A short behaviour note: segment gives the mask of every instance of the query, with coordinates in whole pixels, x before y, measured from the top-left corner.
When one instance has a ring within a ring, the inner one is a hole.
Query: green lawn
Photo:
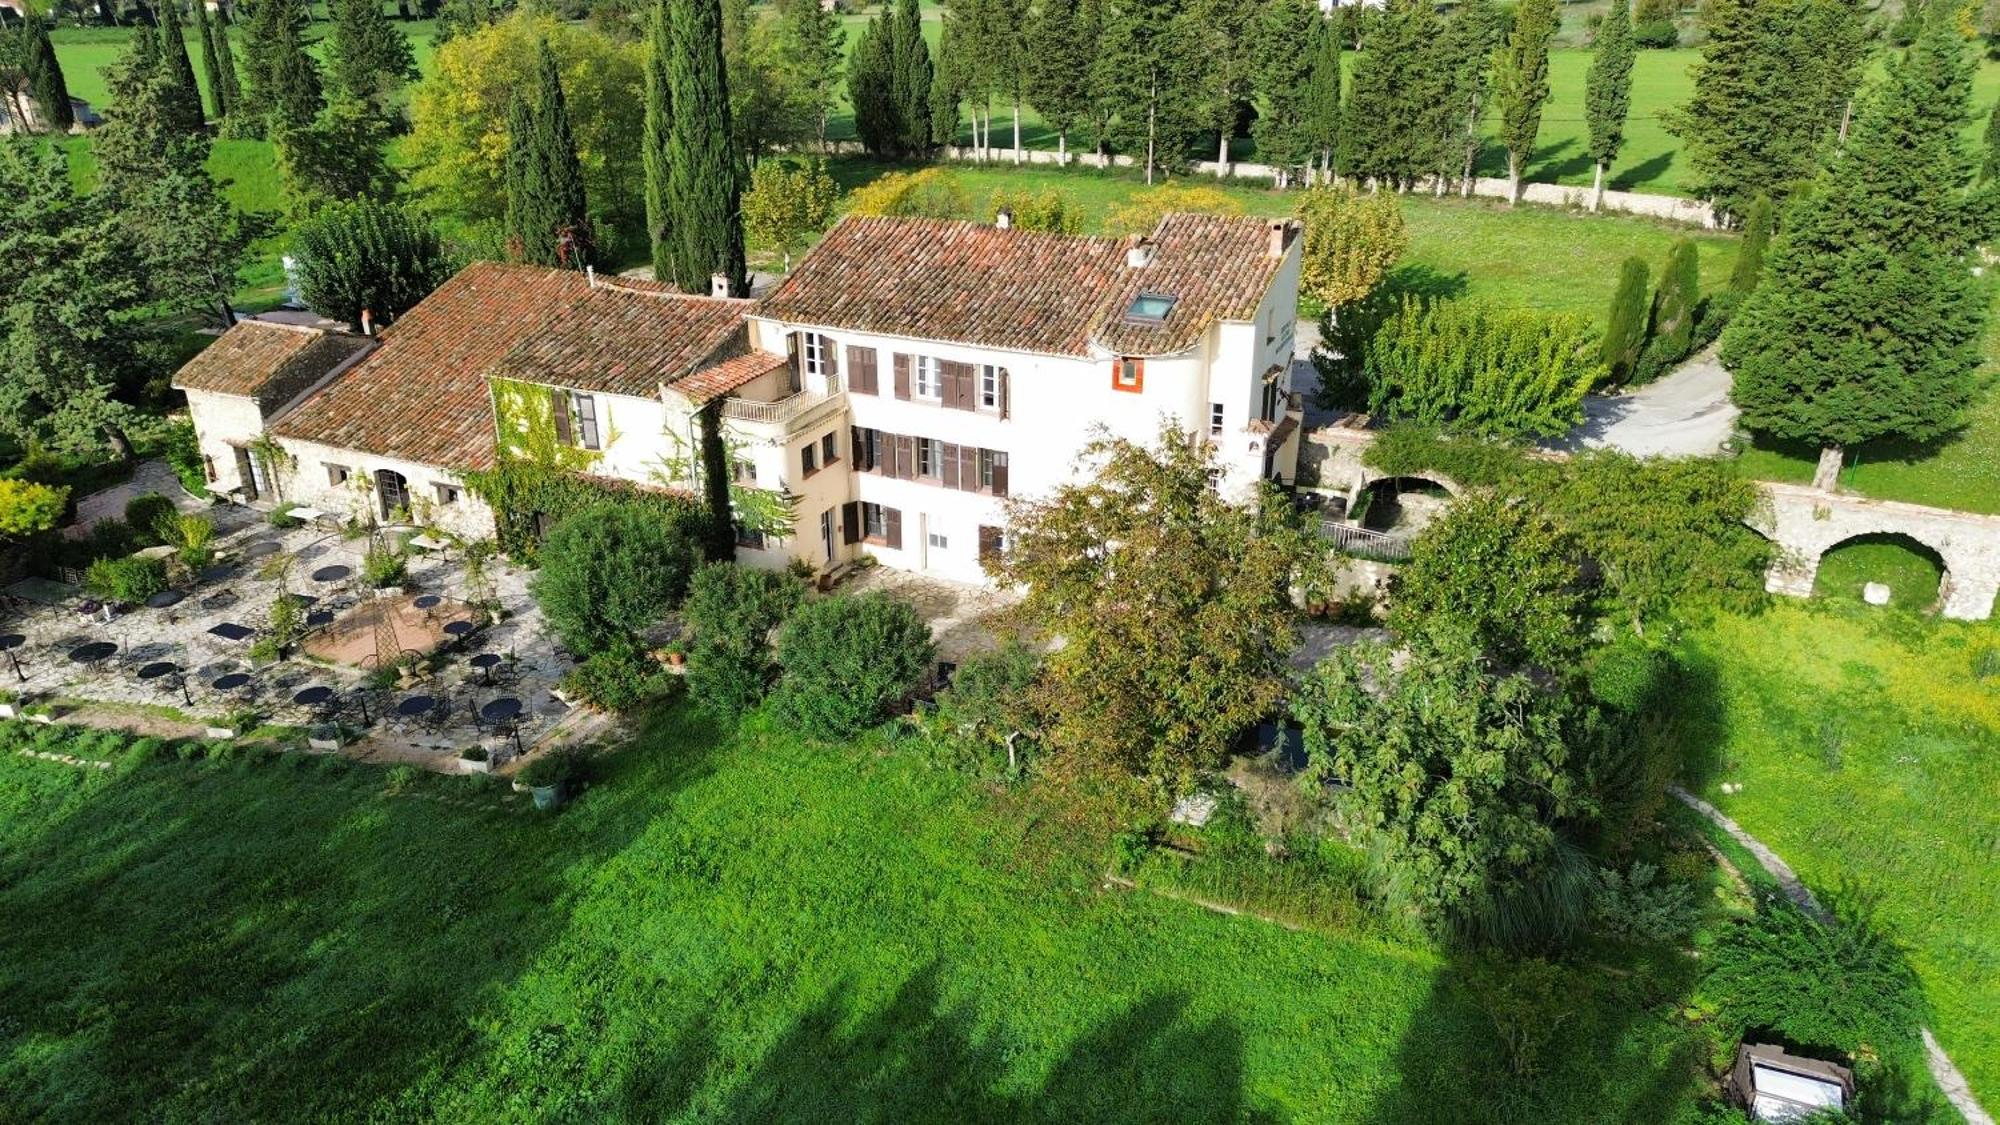
[[[1936,606],[1943,569],[1941,563],[1926,550],[1916,547],[1900,537],[1867,537],[1836,548],[1823,555],[1816,576],[1814,596],[1863,605],[1863,587],[1872,581],[1890,586],[1892,605],[1921,612]]]
[[[1707,721],[1695,776],[1709,799],[1778,851],[1817,892],[1839,901],[1873,902],[1879,924],[1908,948],[1934,1011],[1933,1027],[1986,1106],[2000,1102],[2000,752],[2000,624],[1937,622],[1895,609],[1782,601],[1757,618],[1725,618],[1687,638],[1686,647],[1713,690],[1687,704]],[[1740,794],[1719,793],[1724,780],[1742,784]]]
[[[1428,950],[1281,927],[1102,885],[1109,854],[1102,831],[1029,794],[992,792],[878,743],[817,747],[757,726],[727,738],[674,709],[610,762],[603,783],[558,817],[468,808],[384,792],[389,775],[367,766],[331,772],[316,758],[129,764],[101,773],[0,754],[0,1100],[63,1121],[137,1118],[794,1121],[1683,1120],[1699,1090],[1696,1038],[1672,975],[1578,970],[1563,986],[1567,1013],[1533,1078],[1508,1078],[1491,1022],[1468,1001],[1457,967]],[[469,780],[424,777],[417,794],[467,794]],[[33,736],[0,726],[0,742]]]

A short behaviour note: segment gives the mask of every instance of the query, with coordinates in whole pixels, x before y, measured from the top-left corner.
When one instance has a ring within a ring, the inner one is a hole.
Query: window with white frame
[[[440,482],[434,482],[436,502],[439,506],[451,506],[459,503],[461,496],[461,489],[457,486]]]
[[[937,476],[940,470],[937,447],[938,443],[931,438],[918,437],[916,441],[916,474],[921,477]]]
[[[998,410],[1001,404],[1000,369],[993,365],[981,365],[979,373],[978,405],[981,409]]]
[[[946,535],[936,532],[930,532],[928,535],[928,546],[932,549],[942,550],[948,548],[948,540]]]
[[[942,399],[942,386],[938,361],[935,357],[921,355],[914,357],[913,366],[914,395],[919,398],[938,400]]]
[[[805,374],[814,378],[833,375],[835,362],[833,342],[822,334],[814,332],[800,332],[800,361]]]

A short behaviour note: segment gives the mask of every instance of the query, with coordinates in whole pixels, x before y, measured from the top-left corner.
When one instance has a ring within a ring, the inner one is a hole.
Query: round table
[[[316,628],[331,624],[335,619],[335,613],[330,610],[316,610],[307,614],[305,621],[307,627]]]
[[[160,661],[147,664],[139,669],[136,674],[138,679],[145,681],[151,681],[168,675],[178,671],[178,666],[172,662]]]
[[[306,688],[296,693],[293,697],[293,702],[301,706],[315,707],[323,705],[331,701],[335,695],[331,688],[321,685]]]
[[[69,652],[68,656],[71,661],[80,664],[95,664],[107,659],[116,653],[117,645],[106,641],[96,641],[81,645]]]
[[[442,602],[442,597],[437,594],[422,594],[413,599],[413,607],[427,611],[438,607]]]
[[[500,697],[488,702],[480,710],[481,717],[496,726],[507,724],[518,754],[522,751],[518,722],[515,722],[524,708],[521,699],[510,697]]]
[[[477,629],[473,622],[466,620],[455,620],[445,623],[442,627],[442,632],[455,641],[462,641]]]
[[[503,658],[497,653],[486,652],[473,655],[469,661],[472,666],[480,670],[483,683],[491,684],[491,670],[502,663]]]
[[[211,682],[211,687],[218,691],[227,692],[236,690],[250,684],[252,676],[238,671],[222,675]]]
[[[181,602],[186,596],[185,592],[177,590],[169,589],[158,592],[147,599],[144,604],[150,608],[168,608]]]
[[[280,552],[283,548],[276,542],[265,541],[252,544],[246,547],[243,552],[243,558],[251,560],[265,558]]]
[[[349,577],[353,573],[350,566],[336,564],[322,567],[312,572],[310,576],[313,581],[324,583],[341,581]]]
[[[0,636],[0,651],[12,651],[24,646],[28,640],[24,634],[10,633]]]
[[[234,567],[227,564],[219,564],[206,567],[198,573],[199,580],[205,583],[216,582],[229,577],[234,573]]]
[[[399,715],[412,718],[422,716],[436,709],[437,703],[436,698],[426,695],[417,695],[404,698],[397,705],[397,711]]]

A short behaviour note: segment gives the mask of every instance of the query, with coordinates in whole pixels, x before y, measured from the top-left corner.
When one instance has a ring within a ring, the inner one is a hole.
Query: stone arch
[[[1813,595],[1822,596],[1834,592],[1823,587],[1827,579],[1825,568],[1828,556],[1845,548],[1859,546],[1887,546],[1900,548],[1926,560],[1937,569],[1936,585],[1919,593],[1925,595],[1920,604],[1934,607],[1949,589],[1952,576],[1950,561],[1945,552],[1922,537],[1907,530],[1886,528],[1881,530],[1861,531],[1837,538],[1820,548],[1814,560]],[[1893,594],[1902,595],[1907,591],[1893,589],[1894,583],[1890,583]]]
[[[1400,527],[1413,529],[1429,522],[1463,492],[1459,486],[1438,474],[1375,475],[1358,486],[1349,511],[1359,510],[1359,525],[1370,531],[1388,531]]]

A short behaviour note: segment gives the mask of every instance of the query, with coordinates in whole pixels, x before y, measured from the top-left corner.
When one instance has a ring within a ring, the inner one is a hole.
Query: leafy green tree
[[[0,476],[0,541],[17,541],[54,529],[64,517],[69,489]]]
[[[810,236],[831,223],[840,192],[828,173],[824,160],[807,163],[766,159],[752,170],[750,191],[743,196],[743,225],[748,234],[759,241],[782,250],[785,270],[789,271],[792,253]]]
[[[259,131],[309,127],[323,106],[322,87],[317,66],[307,49],[306,31],[311,20],[301,0],[260,0],[251,7],[248,20],[244,23],[245,56],[243,112]]]
[[[1190,443],[1170,420],[1153,448],[1106,436],[1090,442],[1081,455],[1091,472],[1043,497],[1011,499],[1007,505],[1010,546],[985,564],[1002,585],[1025,587],[1024,614],[1046,636],[1064,638],[1037,690],[1037,710],[1049,718],[1044,734],[1057,768],[1077,772],[1111,769],[1135,774],[1167,789],[1184,789],[1199,771],[1219,767],[1239,733],[1269,714],[1284,694],[1285,660],[1298,639],[1290,589],[1321,582],[1325,551],[1281,503],[1236,506],[1221,498],[1209,477],[1216,458],[1208,442]]]
[[[688,656],[687,680],[690,694],[700,706],[730,721],[754,708],[765,696],[777,674],[771,636],[804,600],[804,586],[789,574],[743,567],[728,561],[704,564],[693,576],[682,615],[694,638]]]
[[[727,0],[721,5],[723,62],[732,145],[743,158],[754,162],[773,149],[800,146],[814,137],[813,108],[794,68],[783,26],[778,20],[752,20],[747,0]]]
[[[1766,894],[1754,916],[1734,923],[1711,948],[1702,992],[1716,1001],[1724,1018],[1737,1029],[1767,1029],[1799,1043],[1826,1050],[1880,1053],[1914,1049],[1919,1028],[1928,1014],[1921,987],[1901,948],[1859,915],[1844,918],[1820,917],[1782,897]]]
[[[1360,194],[1351,188],[1315,187],[1300,196],[1296,212],[1305,225],[1299,289],[1333,310],[1355,303],[1376,289],[1408,247],[1409,237],[1397,199],[1387,194]]]
[[[1314,85],[1314,69],[1320,64],[1315,52],[1317,27],[1325,22],[1316,8],[1305,0],[1264,0],[1258,10],[1254,26],[1254,85],[1263,105],[1251,128],[1259,161],[1277,169],[1281,188],[1296,169],[1307,168],[1321,156],[1322,146],[1314,131],[1315,107],[1312,99],[1324,93]]]
[[[1436,104],[1441,78],[1430,64],[1426,53],[1440,31],[1440,17],[1432,0],[1390,0],[1376,20],[1365,51],[1358,54],[1353,64],[1340,127],[1341,165],[1346,174],[1397,189],[1409,186],[1434,164],[1427,145],[1411,141],[1424,135],[1425,114]]]
[[[786,72],[793,76],[813,121],[816,138],[823,147],[827,139],[827,125],[840,82],[847,38],[838,14],[815,0],[790,0],[780,9],[780,25],[784,36]]]
[[[507,175],[507,231],[510,253],[527,263],[581,270],[594,257],[594,241],[586,200],[586,191],[554,54],[545,41],[538,46],[535,96],[518,95],[510,118]]]
[[[1971,68],[1964,45],[1948,17],[1931,22],[1906,55],[1892,61],[1882,85],[1865,98],[1848,138],[1807,193],[1790,208],[1765,264],[1763,279],[1723,334],[1722,359],[1735,375],[1733,396],[1748,427],[1780,438],[1816,442],[1822,449],[1817,485],[1835,484],[1844,446],[1890,435],[1916,441],[1933,440],[1955,427],[1972,395],[1986,302],[1963,260],[1968,232],[1963,193],[1972,169],[1958,139],[1968,113]]]
[[[1334,172],[1335,155],[1340,151],[1343,83],[1342,39],[1333,21],[1322,18],[1315,22],[1307,44],[1312,58],[1304,128],[1317,155],[1320,178],[1329,180]]]
[[[331,85],[351,98],[361,100],[381,111],[404,84],[420,76],[408,38],[387,19],[379,0],[333,0],[333,22],[328,45],[328,68]]]
[[[1560,23],[1556,0],[1520,0],[1504,46],[1495,58],[1493,87],[1500,117],[1500,139],[1508,154],[1509,203],[1519,202],[1523,175],[1537,139],[1542,115],[1549,93],[1549,45]]]
[[[331,201],[293,231],[291,246],[297,263],[300,298],[323,315],[344,319],[358,332],[365,309],[380,323],[392,322],[450,277],[454,268],[429,222],[407,210],[361,194],[348,201]]]
[[[898,154],[903,129],[900,108],[894,100],[891,49],[891,15],[885,8],[862,32],[850,56],[847,77],[847,93],[853,109],[856,134],[870,155],[891,156]]]
[[[1040,721],[1034,710],[1034,695],[1042,671],[1043,656],[1037,649],[1011,636],[995,649],[973,654],[959,665],[948,688],[937,696],[938,714],[955,739],[969,745],[977,758],[990,760],[1005,756],[1009,775],[1019,772],[1021,751],[1039,736]]]
[[[1203,97],[1198,70],[1190,61],[1199,57],[1199,38],[1181,6],[1172,0],[1134,0],[1119,7],[1110,22],[1096,66],[1115,115],[1110,139],[1116,147],[1141,156],[1148,185],[1160,174],[1182,166],[1203,123]]]
[[[1309,766],[1300,781],[1314,791],[1334,778],[1349,786],[1345,801],[1352,833],[1375,862],[1384,895],[1443,933],[1460,928],[1463,919],[1494,913],[1545,881],[1561,860],[1564,826],[1588,819],[1594,810],[1582,778],[1591,714],[1522,674],[1497,672],[1472,648],[1420,637],[1403,659],[1379,643],[1352,646],[1319,663],[1291,697],[1292,714],[1302,727]]]
[[[1596,35],[1595,48],[1586,77],[1586,117],[1589,135],[1588,150],[1594,165],[1592,211],[1598,210],[1602,204],[1606,174],[1625,143],[1625,126],[1630,107],[1632,75],[1635,54],[1629,0],[1614,0]]]
[[[372,106],[341,91],[333,96],[309,128],[282,130],[274,138],[278,165],[292,218],[308,217],[329,202],[388,196],[395,192],[399,179],[386,158],[391,126]]]
[[[1018,229],[1070,235],[1081,234],[1085,218],[1076,198],[1057,188],[1051,187],[1036,191],[996,191],[989,201],[996,217],[1002,209],[1010,213],[1012,225]]]
[[[1729,286],[1732,291],[1746,295],[1754,290],[1761,275],[1765,257],[1773,231],[1776,211],[1769,195],[1759,195],[1751,204],[1746,215],[1743,234],[1729,280]]]
[[[1442,195],[1448,182],[1458,181],[1461,192],[1469,196],[1478,157],[1485,144],[1481,131],[1490,92],[1493,54],[1506,22],[1492,0],[1467,0],[1452,11],[1424,53],[1433,72],[1432,105],[1418,107],[1418,119],[1421,123],[1420,148],[1429,148],[1428,164],[1436,193]]]
[[[1057,133],[1059,163],[1067,163],[1068,141],[1072,132],[1087,122],[1091,97],[1091,67],[1095,44],[1084,37],[1080,0],[1043,0],[1026,31],[1026,89],[1028,101]]]
[[[433,42],[438,48],[455,39],[477,34],[494,22],[495,14],[491,0],[443,0],[439,6]]]
[[[539,550],[539,567],[530,589],[547,622],[574,654],[586,656],[657,623],[684,597],[700,556],[700,532],[693,517],[666,519],[654,511],[629,502],[615,501],[592,506],[562,520],[550,532]]]
[[[1651,305],[1648,349],[1656,354],[1660,364],[1673,363],[1686,356],[1690,349],[1700,292],[1698,250],[1691,239],[1682,237],[1671,245],[1655,289]]]
[[[1365,349],[1364,375],[1370,390],[1370,410],[1382,416],[1493,437],[1553,436],[1580,422],[1582,397],[1604,377],[1601,344],[1586,317],[1529,310],[1502,310],[1475,300],[1424,300],[1407,296],[1375,329]]]
[[[1198,69],[1206,128],[1218,136],[1216,163],[1230,164],[1230,143],[1253,96],[1260,50],[1259,23],[1266,0],[1189,0],[1188,21],[1197,39],[1199,53],[1187,61]]]
[[[204,76],[207,80],[210,111],[208,115],[218,122],[222,121],[229,113],[231,91],[223,83],[221,57],[219,53],[213,25],[221,21],[210,17],[205,0],[196,0],[191,4],[194,31],[199,42]]]
[[[165,101],[174,127],[183,132],[194,133],[202,131],[205,123],[202,98],[187,49],[179,12],[179,0],[165,0],[157,8],[159,21],[157,30],[160,40],[161,63],[172,88],[172,96]]]
[[[855,595],[840,595],[807,601],[791,614],[779,636],[778,659],[782,674],[774,701],[779,715],[796,728],[824,739],[849,738],[885,719],[895,706],[910,696],[932,672],[936,658],[930,627],[911,605],[878,591]]]
[[[48,34],[48,29],[39,14],[24,19],[18,47],[25,86],[39,107],[44,120],[55,132],[66,132],[74,126],[75,120],[65,76]]]
[[[1395,577],[1388,625],[1407,642],[1446,637],[1469,644],[1504,667],[1535,666],[1564,675],[1589,642],[1577,543],[1569,533],[1535,507],[1498,493],[1482,492],[1458,498],[1447,513],[1421,533],[1413,545],[1411,561]]]
[[[727,277],[731,296],[747,296],[748,282],[741,219],[742,166],[731,142],[728,89],[724,72],[720,6],[717,0],[666,0],[667,25],[670,53],[667,77],[668,109],[666,211],[677,249],[670,259],[674,270],[668,278],[688,293],[708,293],[712,274]]]
[[[919,0],[896,0],[889,39],[890,92],[897,109],[896,120],[899,128],[897,151],[908,154],[922,154],[930,152],[931,136],[929,116],[933,66],[923,32]]]
[[[1631,257],[1622,262],[1619,281],[1611,302],[1608,325],[1603,341],[1603,358],[1611,383],[1623,383],[1631,377],[1646,339],[1650,309],[1647,290],[1649,271],[1643,259]]]
[[[0,431],[22,446],[38,443],[69,451],[107,445],[123,459],[132,456],[125,430],[136,414],[118,395],[121,385],[135,384],[152,369],[142,309],[141,264],[103,196],[79,196],[71,182],[63,149],[18,138],[0,138],[0,291],[9,295],[0,316]]]

